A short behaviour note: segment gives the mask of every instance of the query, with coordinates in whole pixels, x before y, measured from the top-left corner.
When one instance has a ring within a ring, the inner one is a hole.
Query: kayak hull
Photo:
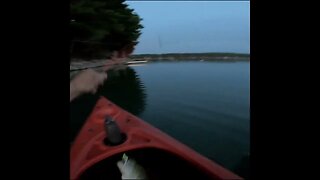
[[[214,179],[231,179],[236,180],[242,178],[212,161],[201,155],[187,146],[181,143],[158,129],[154,127],[128,112],[122,109],[102,96],[98,101],[91,114],[80,131],[71,147],[70,160],[70,180],[78,180],[85,171],[99,162],[119,154],[135,150],[152,148],[164,151],[176,156],[184,160]],[[104,121],[107,117],[111,117],[117,124],[120,128],[121,132],[125,133],[126,140],[122,144],[114,146],[106,145],[105,141],[107,134],[104,128]]]

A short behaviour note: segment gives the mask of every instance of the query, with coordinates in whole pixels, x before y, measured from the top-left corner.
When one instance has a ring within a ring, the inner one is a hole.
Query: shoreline
[[[125,57],[114,56],[110,59],[104,58],[106,59],[94,59],[88,60],[76,58],[71,58],[70,63],[70,74],[75,74],[79,71],[81,71],[89,68],[102,69],[106,68],[110,69],[114,69],[120,66],[124,66],[126,64],[138,64],[138,62],[142,62],[145,64],[155,62],[186,62],[195,61],[206,62],[204,61],[211,62],[233,62],[246,61],[250,61],[250,54],[225,53],[172,53],[168,54],[148,54],[132,55]]]
[[[160,61],[166,62],[170,61],[175,62],[194,61],[200,61],[217,62],[227,62],[244,61],[250,61],[250,58],[238,57],[219,57],[215,58],[211,57],[201,57],[203,58],[196,57],[180,58],[172,57],[168,57],[164,58],[160,57],[158,58],[132,58],[129,60],[134,61],[140,61],[157,62],[162,62]]]
[[[130,55],[129,58],[133,60],[145,60],[149,61],[162,60],[170,60],[175,61],[184,60],[182,61],[189,60],[198,60],[217,61],[217,60],[221,61],[226,60],[224,61],[233,60],[250,60],[250,54],[232,53],[168,53],[166,54],[148,54]]]
[[[197,59],[183,59],[185,60],[179,59],[155,59],[147,60],[143,63],[139,63],[135,64],[134,62],[137,61],[142,61],[129,58],[124,59],[123,57],[120,61],[131,62],[133,62],[132,64],[128,63],[127,65],[118,63],[117,64],[111,65],[109,69],[120,69],[128,65],[135,66],[143,64],[153,63],[166,62],[224,62],[228,63],[241,62],[250,62],[250,58],[235,58],[223,59],[219,58],[215,59],[205,59],[207,60],[201,59],[203,60]],[[72,79],[75,75],[84,70],[91,68],[101,71],[105,71],[104,68],[108,62],[115,62],[114,60],[106,59],[86,60],[81,60],[79,59],[75,61],[70,60],[70,79]]]
[[[141,61],[144,61],[144,63],[161,62],[186,62],[195,61],[206,62],[204,61],[211,62],[231,62],[246,61],[250,61],[250,58],[239,57],[215,58],[199,58],[191,57],[187,59],[185,58],[181,59],[177,58],[142,58],[144,59],[138,58],[140,59],[134,58],[124,58],[118,61],[123,62],[129,62],[128,64]],[[84,70],[90,68],[100,68],[104,67],[107,63],[108,62],[117,62],[117,60],[104,59],[86,60],[82,60],[79,59],[75,60],[71,60],[70,63],[70,72],[79,71]]]

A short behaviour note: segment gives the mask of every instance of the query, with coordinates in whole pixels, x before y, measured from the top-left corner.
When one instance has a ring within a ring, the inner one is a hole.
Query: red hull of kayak
[[[131,150],[147,148],[155,148],[160,149],[175,155],[189,162],[209,175],[213,179],[231,179],[235,180],[239,179],[243,179],[230,171],[215,163],[201,155],[185,145],[179,142],[163,132],[117,106],[108,100],[102,97],[97,103],[92,113],[87,120],[71,147],[70,162],[70,180],[78,180],[84,172],[92,166],[101,161],[120,153],[123,153]],[[106,137],[106,133],[104,129],[104,121],[106,116],[110,116],[116,121],[122,132],[125,132],[127,138],[125,142],[116,146],[108,146],[104,144],[104,140]]]

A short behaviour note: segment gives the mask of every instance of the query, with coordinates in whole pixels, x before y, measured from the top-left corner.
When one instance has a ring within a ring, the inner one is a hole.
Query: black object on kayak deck
[[[104,124],[107,137],[104,142],[106,145],[113,146],[121,144],[126,140],[126,135],[123,133],[121,131],[119,127],[116,123],[111,117],[107,117]]]

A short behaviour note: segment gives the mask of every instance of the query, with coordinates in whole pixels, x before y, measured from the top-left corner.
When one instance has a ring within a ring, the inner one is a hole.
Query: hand
[[[133,180],[133,179],[146,180],[148,179],[145,171],[144,168],[139,165],[135,160],[131,159],[130,158],[127,162],[119,161],[118,160],[117,165],[122,175],[122,180],[130,179]]]
[[[74,99],[76,97],[85,93],[92,93],[92,94],[96,93],[97,90],[100,85],[103,85],[104,82],[107,78],[107,74],[105,73],[99,73],[91,69],[89,69],[84,71],[79,74],[71,81],[70,86],[70,101]]]

